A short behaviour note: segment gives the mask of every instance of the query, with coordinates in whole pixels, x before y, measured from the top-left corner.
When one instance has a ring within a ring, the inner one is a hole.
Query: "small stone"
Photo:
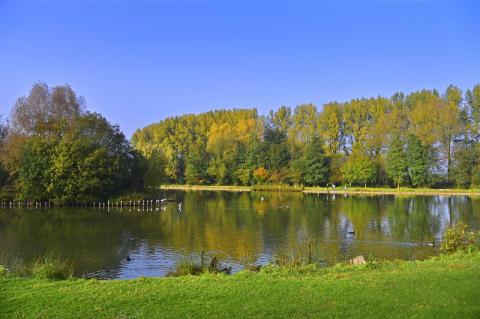
[[[362,255],[360,256],[355,257],[351,259],[350,260],[350,264],[355,265],[359,265],[366,264],[366,262],[363,256]]]

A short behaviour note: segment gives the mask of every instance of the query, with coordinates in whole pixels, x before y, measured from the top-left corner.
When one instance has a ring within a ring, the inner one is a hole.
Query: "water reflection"
[[[314,255],[317,259],[332,263],[358,255],[373,256],[381,259],[410,258],[422,258],[438,253],[437,248],[427,247],[421,244],[440,240],[445,227],[461,220],[478,230],[480,219],[480,199],[472,197],[420,196],[413,197],[391,196],[362,196],[306,195],[299,193],[174,192],[167,196],[177,200],[162,207],[109,209],[0,209],[0,263],[10,263],[16,260],[28,261],[46,255],[72,260],[76,266],[76,274],[106,278],[126,278],[164,275],[178,259],[188,256],[198,257],[201,251],[219,256],[221,261],[230,265],[236,270],[247,264],[269,262],[275,254],[304,247],[309,240],[313,240]],[[181,201],[181,211],[178,206]]]

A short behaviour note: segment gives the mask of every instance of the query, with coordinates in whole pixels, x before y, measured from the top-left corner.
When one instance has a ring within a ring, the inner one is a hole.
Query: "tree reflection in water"
[[[270,261],[275,255],[305,248],[309,240],[313,241],[313,254],[316,259],[332,263],[350,258],[357,255],[374,256],[381,259],[410,258],[423,258],[439,252],[435,248],[425,247],[422,243],[440,240],[444,229],[451,224],[462,220],[475,229],[480,227],[480,199],[475,197],[453,196],[363,196],[306,195],[299,193],[173,192],[168,195],[183,203],[181,213],[175,203],[168,204],[164,210],[143,211],[136,209],[108,210],[90,209],[4,209],[0,210],[0,263],[11,263],[17,260],[28,262],[45,255],[73,261],[78,275],[86,274],[93,276],[112,278],[130,278],[140,276],[163,276],[178,259],[190,256],[198,258],[201,252],[218,256],[220,260],[233,266],[234,270],[242,269],[242,265]]]

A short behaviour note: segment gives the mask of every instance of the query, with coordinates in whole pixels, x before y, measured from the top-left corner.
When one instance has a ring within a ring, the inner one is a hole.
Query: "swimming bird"
[[[131,260],[131,259],[127,254],[127,258],[126,256],[125,261],[130,262]]]
[[[348,234],[355,235],[355,231],[348,231]]]
[[[429,242],[425,242],[417,244],[420,246],[427,247],[435,247],[435,242],[433,241]]]
[[[178,208],[181,212],[182,210],[182,202],[180,202],[178,206]]]

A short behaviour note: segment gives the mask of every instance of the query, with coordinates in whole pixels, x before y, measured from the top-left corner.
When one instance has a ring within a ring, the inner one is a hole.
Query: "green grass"
[[[252,189],[248,186],[235,186],[229,185],[231,186],[211,185],[186,185],[172,184],[170,185],[162,185],[161,184],[160,189],[165,190],[174,190],[197,191],[221,191],[244,192],[248,192]]]
[[[304,193],[326,193],[349,194],[378,194],[401,195],[465,195],[480,196],[480,189],[444,189],[422,188],[410,188],[406,187],[396,188],[367,187],[339,187],[335,188],[315,187],[305,187]]]
[[[342,265],[329,268],[319,268],[312,265],[294,269],[264,268],[259,273],[245,272],[230,276],[209,274],[194,276],[106,281],[81,279],[60,281],[7,277],[0,280],[0,318],[323,318],[372,318],[480,318],[480,254],[458,254],[443,256],[424,261],[384,263],[374,267],[364,266],[357,267]]]

